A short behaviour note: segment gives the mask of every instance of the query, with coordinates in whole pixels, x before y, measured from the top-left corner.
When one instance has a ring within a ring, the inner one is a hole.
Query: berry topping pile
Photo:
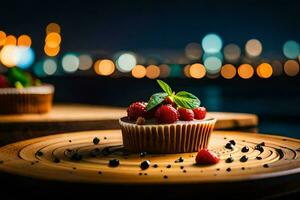
[[[167,124],[173,123],[179,120],[185,121],[200,120],[204,119],[206,115],[206,107],[200,107],[200,100],[194,95],[186,91],[182,91],[175,93],[168,84],[161,80],[157,80],[157,82],[164,92],[154,93],[150,98],[148,102],[139,101],[133,103],[128,107],[127,111],[127,115],[129,120],[136,121],[136,124],[141,125],[145,124],[146,120],[154,118],[158,123]]]

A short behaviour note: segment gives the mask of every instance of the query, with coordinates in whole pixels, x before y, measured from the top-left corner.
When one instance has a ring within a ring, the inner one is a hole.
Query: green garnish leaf
[[[175,94],[173,98],[175,103],[179,106],[184,108],[193,109],[200,106],[200,100],[194,95],[188,92],[184,91],[181,91]]]
[[[163,90],[165,92],[170,96],[172,95],[172,90],[170,86],[165,82],[161,80],[157,80],[157,82]]]
[[[166,96],[168,96],[168,94],[166,93],[156,93],[152,95],[149,100],[146,108],[147,110],[148,111],[152,109],[163,102]]]

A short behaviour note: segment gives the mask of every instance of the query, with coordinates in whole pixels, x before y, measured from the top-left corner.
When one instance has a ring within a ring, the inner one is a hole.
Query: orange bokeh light
[[[150,79],[154,79],[159,77],[160,73],[160,68],[158,66],[154,65],[149,65],[146,69],[146,76]]]
[[[45,45],[44,47],[44,51],[47,56],[51,56],[51,57],[55,56],[59,53],[60,49],[60,46],[58,46],[54,48],[48,47],[50,46]]]
[[[204,77],[206,75],[206,71],[204,66],[202,64],[198,63],[194,64],[189,67],[189,73],[192,78],[200,79]]]
[[[236,73],[236,69],[234,65],[230,64],[225,64],[221,69],[221,74],[223,78],[227,79],[231,79],[235,77]]]
[[[16,45],[17,44],[17,40],[15,36],[13,35],[8,35],[5,40],[5,45]]]
[[[115,65],[112,60],[107,59],[103,59],[105,60],[97,60],[94,65],[94,69],[95,71],[98,75],[107,76],[111,75],[115,70]]]
[[[59,46],[61,42],[61,37],[58,33],[52,32],[53,33],[49,33],[46,37],[45,41],[46,45],[47,46],[51,48],[55,48]]]
[[[0,31],[0,46],[3,46],[5,43],[6,37],[6,33],[2,31]]]
[[[132,70],[132,76],[136,78],[141,78],[145,77],[146,73],[146,68],[142,65],[136,65]]]
[[[293,60],[289,60],[285,62],[284,67],[284,72],[287,74],[285,75],[292,76],[296,76],[299,72],[299,65],[297,61]]]
[[[243,64],[239,66],[238,71],[239,76],[244,79],[248,79],[252,77],[254,73],[254,71],[253,67],[249,64]]]
[[[20,37],[19,35],[17,42],[18,46],[21,46],[30,47],[32,43],[30,36],[26,35],[21,35]]]
[[[256,70],[257,75],[261,78],[268,78],[272,76],[273,72],[272,66],[270,64],[266,63],[263,63],[259,65]]]
[[[60,26],[56,23],[49,23],[46,28],[46,33],[48,34],[53,32],[56,33],[60,34],[61,30]]]

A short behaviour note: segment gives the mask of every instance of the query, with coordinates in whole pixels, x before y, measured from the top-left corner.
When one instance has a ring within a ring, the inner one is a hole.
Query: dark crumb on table
[[[154,164],[153,167],[156,168],[159,166],[156,164]]]
[[[188,171],[184,170],[183,169],[183,173],[186,173]]]
[[[102,171],[98,171],[98,174],[102,174]]]
[[[71,141],[73,140],[69,140],[69,143],[73,142]]]
[[[55,163],[59,163],[61,161],[57,158],[53,158],[55,159],[53,160]]]
[[[218,171],[220,171],[220,168],[215,169]]]
[[[263,166],[264,168],[268,168],[270,166],[268,164],[264,164]]]
[[[171,165],[170,164],[165,167],[167,168],[171,168]]]
[[[94,137],[93,142],[95,145],[99,144],[100,140],[98,137]]]
[[[144,173],[144,175],[149,175],[146,173]]]
[[[180,166],[180,169],[184,169],[184,166]]]
[[[106,138],[108,137],[104,137],[104,140],[108,139]]]
[[[231,171],[231,168],[227,168],[226,171],[229,172]]]
[[[38,151],[37,154],[37,156],[41,157],[42,155],[43,157],[43,152],[42,151]]]
[[[166,179],[169,177],[166,175],[164,175],[163,178]]]
[[[0,160],[0,164],[3,164],[5,162],[2,160]]]
[[[78,168],[74,167],[73,166],[73,170],[76,170]]]
[[[245,167],[240,168],[243,170],[245,170]]]

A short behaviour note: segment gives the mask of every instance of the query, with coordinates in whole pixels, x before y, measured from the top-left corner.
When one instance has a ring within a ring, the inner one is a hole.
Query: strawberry
[[[176,108],[176,104],[175,103],[171,97],[167,96],[164,101],[164,104],[170,104],[175,108]]]
[[[179,113],[173,106],[169,104],[167,105],[163,105],[158,108],[155,114],[155,119],[156,117],[157,122],[165,124],[170,123],[172,123],[176,122],[179,118]]]
[[[0,88],[4,88],[9,87],[9,83],[6,77],[5,76],[0,74]]]
[[[190,109],[183,108],[179,108],[178,111],[180,115],[180,120],[187,121],[192,121],[194,118],[194,112]]]
[[[127,111],[127,115],[130,120],[135,120],[139,117],[145,117],[146,113],[147,113],[146,108],[147,103],[145,102],[136,102],[132,103],[128,108]]]
[[[201,149],[197,154],[196,159],[196,163],[199,164],[214,164],[218,163],[220,159],[216,154],[212,152],[207,149]]]
[[[194,114],[194,118],[197,119],[199,119],[200,120],[205,118],[206,114],[206,108],[204,107],[198,107],[193,110]]]

